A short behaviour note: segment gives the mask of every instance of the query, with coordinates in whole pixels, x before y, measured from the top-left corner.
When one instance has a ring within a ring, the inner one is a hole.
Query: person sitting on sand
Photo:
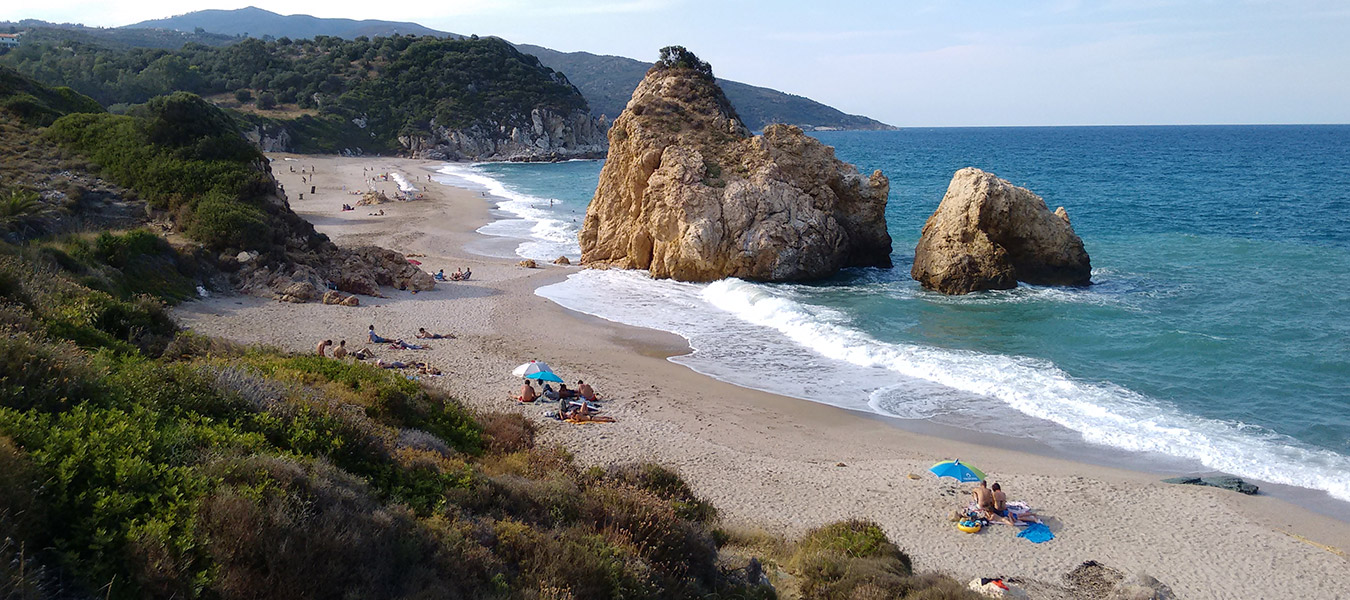
[[[387,339],[389,338],[384,338],[375,333],[373,324],[371,324],[368,329],[369,341],[371,343],[379,344],[386,343],[390,343],[394,340]]]
[[[367,360],[375,357],[376,355],[367,348],[362,348],[351,354],[352,357],[357,360]]]
[[[457,269],[455,273],[451,274],[449,277],[451,281],[458,281],[462,280],[463,276],[462,269]]]
[[[472,274],[471,269],[466,266],[461,276],[461,281],[465,281],[469,280]]]
[[[441,269],[434,275],[434,279],[438,281],[446,281],[446,277],[443,269]]]
[[[550,400],[559,400],[560,397],[557,391],[553,389],[549,383],[543,383],[542,387],[541,396]]]
[[[519,396],[515,398],[518,402],[527,403],[531,403],[538,399],[538,395],[527,378],[522,385]]]
[[[1003,492],[999,483],[995,482],[992,486],[990,495],[992,500],[992,506],[985,510],[992,521],[996,517],[1001,520],[1010,525],[1016,524],[1017,519],[1011,515],[1007,507],[1007,501],[1006,494]]]
[[[316,354],[321,357],[326,357],[326,349],[333,344],[332,339],[328,339],[321,342],[317,345],[316,350]]]
[[[423,328],[419,328],[416,337],[420,339],[454,339],[454,334],[447,334],[429,333]]]
[[[978,486],[972,489],[971,493],[978,510],[984,513],[992,520],[992,511],[994,507],[994,497],[986,482],[981,480]]]
[[[348,351],[345,346],[345,340],[340,340],[337,347],[333,349],[332,353],[332,357],[338,359],[344,358],[348,355]]]
[[[565,383],[560,383],[558,391],[558,397],[561,399],[569,399],[577,397],[577,393],[575,390],[569,389]]]
[[[577,394],[585,401],[594,402],[598,400],[598,398],[592,387],[581,380],[578,380]]]

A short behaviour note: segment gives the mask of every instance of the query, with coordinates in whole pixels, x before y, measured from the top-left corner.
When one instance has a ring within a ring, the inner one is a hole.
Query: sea
[[[880,168],[892,182],[886,216],[893,243],[894,269],[848,269],[827,280],[800,284],[767,284],[728,279],[703,285],[651,279],[645,272],[582,270],[536,293],[565,307],[620,323],[669,331],[686,338],[693,352],[670,359],[719,380],[875,415],[903,427],[952,432],[977,440],[1019,442],[1054,453],[1157,472],[1231,474],[1300,496],[1332,514],[1350,515],[1350,350],[1350,126],[1123,126],[1115,127],[917,128],[878,132],[821,132],[813,134],[865,174]],[[1092,286],[1084,288],[1021,287],[950,297],[923,290],[908,276],[921,227],[938,205],[955,170],[969,166],[982,168],[1042,196],[1050,207],[1064,206],[1092,259]],[[603,164],[599,160],[548,164],[488,163],[444,166],[440,181],[482,190],[500,218],[481,229],[509,254],[544,261],[579,257],[577,236]]]

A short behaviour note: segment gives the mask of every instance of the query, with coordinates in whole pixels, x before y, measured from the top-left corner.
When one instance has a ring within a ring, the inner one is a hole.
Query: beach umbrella
[[[956,479],[961,482],[975,482],[983,480],[987,477],[982,471],[963,463],[958,459],[956,460],[942,461],[932,466],[929,470],[939,477],[951,477]]]
[[[563,383],[563,380],[557,375],[551,371],[537,371],[539,372],[529,373],[524,375],[524,379],[532,379],[542,381],[546,381],[559,383]]]
[[[512,372],[513,376],[524,377],[533,373],[544,372],[552,373],[552,369],[543,361],[531,361],[531,362],[523,364],[515,368]]]

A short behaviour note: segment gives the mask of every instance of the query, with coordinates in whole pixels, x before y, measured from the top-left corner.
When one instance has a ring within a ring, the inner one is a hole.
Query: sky
[[[1350,123],[1350,3],[1345,0],[1103,0],[979,0],[857,1],[853,0],[769,1],[743,0],[438,0],[431,2],[328,0],[155,0],[144,2],[44,0],[0,7],[0,20],[31,18],[96,26],[116,26],[209,8],[229,9],[252,5],[283,14],[409,21],[460,34],[492,35],[564,51],[585,51],[654,61],[660,47],[679,43],[712,64],[716,76],[806,96],[850,113],[866,115],[897,126],[984,126],[1284,123]]]

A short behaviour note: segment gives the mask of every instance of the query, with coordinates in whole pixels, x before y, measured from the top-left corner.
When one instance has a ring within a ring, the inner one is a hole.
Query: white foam
[[[497,201],[497,208],[517,218],[500,220],[489,223],[478,230],[485,235],[520,238],[522,243],[516,248],[516,254],[524,258],[550,261],[560,256],[579,257],[580,249],[577,240],[578,226],[570,221],[558,218],[552,209],[562,204],[561,200],[534,196],[516,191],[494,178],[484,173],[477,166],[447,165],[438,172],[460,179],[471,187],[485,191]]]
[[[417,191],[416,186],[412,185],[401,173],[393,172],[389,174],[396,182],[400,190],[404,192],[413,192]]]
[[[882,342],[848,325],[846,316],[829,308],[800,303],[789,297],[792,286],[768,286],[731,279],[702,285],[653,280],[638,272],[584,271],[536,292],[568,308],[624,323],[672,331],[688,339],[695,353],[673,359],[699,371],[733,383],[848,408],[1008,434],[1036,436],[1054,425],[1070,430],[1086,442],[1130,451],[1154,453],[1198,462],[1208,468],[1258,480],[1323,490],[1339,500],[1350,501],[1350,457],[1303,444],[1293,438],[1246,424],[1198,417],[1108,382],[1077,380],[1045,360]]]

